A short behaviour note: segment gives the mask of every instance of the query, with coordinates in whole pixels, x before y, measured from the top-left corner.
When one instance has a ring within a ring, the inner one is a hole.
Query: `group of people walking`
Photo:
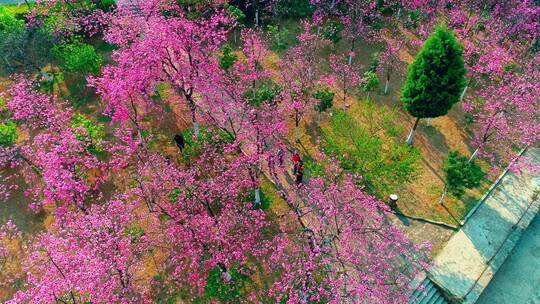
[[[303,182],[303,173],[304,169],[303,166],[303,162],[300,156],[297,151],[295,151],[292,156],[293,168],[293,172],[296,177],[296,184],[299,185]]]

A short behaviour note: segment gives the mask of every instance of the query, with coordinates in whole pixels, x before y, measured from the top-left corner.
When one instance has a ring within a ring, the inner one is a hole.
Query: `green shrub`
[[[259,86],[255,92],[255,96],[252,96],[254,94],[251,92],[245,92],[250,100],[252,105],[256,106],[260,106],[264,103],[273,103],[275,99],[281,92],[281,88],[276,84],[272,82],[264,83]],[[249,97],[251,93],[251,98]]]
[[[89,143],[88,149],[91,153],[96,154],[102,153],[103,151],[102,141],[105,136],[104,128],[103,124],[97,123],[91,120],[82,114],[78,113],[73,116],[71,123],[71,127],[77,130],[75,135],[77,139],[83,142]]]
[[[16,141],[18,137],[16,124],[13,122],[9,122],[5,123],[0,123],[0,146],[6,147],[8,146],[12,146]]]
[[[114,8],[115,4],[115,0],[99,0],[97,4],[96,3],[97,8],[101,9],[105,11],[110,11]]]
[[[306,181],[313,177],[323,176],[325,173],[324,166],[313,159],[307,159],[303,162],[304,168],[304,174]]]
[[[479,166],[473,161],[469,161],[467,157],[461,155],[456,151],[451,151],[448,156],[443,165],[443,170],[445,174],[445,180],[448,191],[456,197],[460,198],[464,193],[465,188],[470,189],[478,187],[485,176],[485,174]]]
[[[223,47],[222,53],[218,58],[219,65],[221,69],[225,70],[229,70],[235,63],[238,59],[238,57],[233,51],[231,47],[227,44]]]
[[[267,30],[270,36],[271,46],[272,49],[277,51],[281,51],[285,50],[289,47],[290,43],[288,41],[289,31],[285,28],[281,28],[277,25],[268,25]]]
[[[324,112],[328,109],[330,109],[333,105],[333,100],[335,93],[328,88],[324,87],[319,89],[314,93],[314,97],[320,102],[315,106],[316,111],[320,113]]]
[[[375,52],[371,54],[371,60],[370,64],[369,71],[374,72],[376,72],[380,64],[380,54],[379,52]]]
[[[103,58],[98,54],[93,46],[88,44],[83,43],[77,40],[73,40],[73,41],[59,45],[54,47],[53,52],[59,60],[63,69],[69,72],[76,73],[84,75],[89,73],[94,74],[98,73],[100,68],[103,63]]]
[[[323,37],[331,41],[335,44],[341,40],[341,34],[343,29],[343,25],[340,21],[331,19],[325,23],[322,32]]]
[[[15,16],[6,9],[4,7],[0,6],[0,33],[4,33],[16,30],[23,30],[24,26],[24,21],[19,19],[15,18]]]
[[[231,282],[226,282],[224,281],[221,270],[217,267],[213,268],[208,275],[203,297],[207,299],[202,299],[201,303],[209,299],[217,300],[221,303],[239,303],[243,302],[241,292],[242,289],[248,281],[249,277],[239,272],[238,267],[236,266],[230,266],[229,273],[231,276]]]
[[[130,227],[125,229],[124,234],[124,236],[129,237],[130,237],[131,243],[135,243],[139,242],[142,236],[144,236],[145,232],[143,228],[133,225],[135,226]]]
[[[368,93],[368,97],[369,97],[369,93],[375,91],[378,87],[380,83],[378,76],[375,72],[367,70],[364,74],[363,83],[362,81],[361,87],[364,92]]]
[[[183,150],[181,154],[182,159],[185,163],[189,163],[192,160],[197,158],[201,155],[202,149],[205,145],[217,147],[222,147],[224,144],[231,143],[233,139],[224,131],[220,129],[209,129],[202,127],[200,129],[199,136],[195,139],[193,128],[185,129],[181,132],[184,138],[185,145]]]
[[[239,8],[235,6],[228,3],[227,2],[224,6],[228,13],[234,17],[239,24],[243,23],[246,17],[246,16],[243,11]]]
[[[402,90],[401,100],[408,112],[413,116],[419,118],[432,118],[446,115],[453,105],[458,102],[466,84],[465,76],[466,72],[464,65],[463,52],[463,48],[459,43],[452,30],[444,26],[436,28],[434,33],[429,37],[411,65],[409,65],[407,76],[404,84]]]

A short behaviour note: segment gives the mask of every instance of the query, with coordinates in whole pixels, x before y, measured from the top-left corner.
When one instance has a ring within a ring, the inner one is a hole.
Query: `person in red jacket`
[[[301,160],[300,156],[297,151],[294,151],[292,155],[291,159],[293,163],[293,174],[296,175],[297,171],[297,169],[298,165]]]

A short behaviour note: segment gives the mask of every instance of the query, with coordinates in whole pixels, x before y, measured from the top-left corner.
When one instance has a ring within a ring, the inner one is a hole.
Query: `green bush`
[[[6,147],[8,146],[12,146],[16,141],[18,137],[16,124],[13,122],[9,122],[5,123],[0,123],[0,146]]]
[[[24,26],[24,21],[22,20],[17,19],[14,15],[4,8],[5,7],[0,6],[0,33],[4,33],[13,31],[18,30],[23,30]]]
[[[343,29],[343,25],[340,21],[331,19],[325,23],[322,32],[323,37],[331,41],[335,44],[341,40],[341,34]]]
[[[99,154],[103,152],[102,142],[105,136],[104,128],[103,124],[97,123],[91,120],[82,114],[78,113],[73,116],[71,123],[71,127],[77,130],[75,135],[78,140],[85,142],[89,144],[88,149],[91,153],[95,154]]]
[[[307,182],[310,178],[315,177],[322,176],[326,173],[325,172],[323,165],[317,162],[313,159],[307,159],[303,162],[304,168],[304,177]]]
[[[369,71],[374,72],[376,72],[378,68],[380,63],[380,58],[379,60],[380,54],[379,52],[375,52],[371,54],[371,60],[370,64]]]
[[[333,106],[333,100],[335,93],[328,88],[324,87],[319,89],[314,93],[314,97],[320,102],[315,106],[316,111],[320,113],[324,112],[329,109]]]
[[[442,26],[437,28],[433,34],[429,37],[411,65],[409,66],[406,80],[403,86],[401,100],[408,112],[413,116],[419,118],[432,118],[446,115],[450,109],[455,103],[459,102],[460,96],[466,84],[465,75],[466,71],[464,66],[463,49],[455,37],[453,32],[446,27]]]
[[[144,236],[145,232],[143,228],[133,225],[132,227],[126,228],[124,232],[124,236],[129,237],[130,237],[131,243],[135,243],[139,242],[142,236]]]
[[[375,72],[367,70],[364,74],[363,83],[362,81],[361,87],[364,92],[368,93],[369,97],[369,93],[375,91],[378,87],[380,83],[378,76]]]
[[[205,286],[203,298],[200,302],[202,303],[211,299],[217,300],[221,303],[239,303],[243,302],[241,292],[242,289],[248,281],[249,277],[239,272],[238,267],[236,266],[230,266],[229,273],[231,276],[231,282],[226,282],[224,281],[221,270],[217,266],[211,270],[208,276],[206,286]]]
[[[218,58],[219,65],[222,70],[229,70],[235,63],[238,59],[238,57],[233,51],[231,47],[227,44],[223,47],[222,53]]]
[[[115,0],[99,0],[97,4],[96,3],[97,8],[101,9],[105,11],[109,11],[113,10],[113,9],[115,5]]]
[[[256,106],[260,106],[264,103],[274,103],[275,99],[281,92],[281,88],[276,84],[272,82],[264,83],[259,86],[255,92],[255,97],[252,92],[247,92],[248,99],[251,94],[250,100],[252,105]]]
[[[224,6],[228,13],[234,17],[239,24],[243,23],[246,17],[246,16],[243,11],[239,8],[235,6],[228,3],[227,2]]]
[[[224,144],[231,143],[233,139],[224,131],[219,129],[207,129],[202,127],[200,129],[199,136],[195,139],[193,128],[185,129],[181,132],[184,138],[185,145],[183,150],[181,154],[182,159],[185,163],[189,163],[192,160],[197,158],[201,155],[202,149],[205,145],[217,147],[222,147]]]
[[[290,43],[288,41],[289,31],[285,28],[281,27],[281,28],[277,25],[268,25],[267,30],[270,36],[271,46],[272,49],[277,51],[281,51],[285,50],[289,47]]]
[[[468,158],[459,154],[457,151],[451,151],[448,156],[443,165],[443,170],[445,174],[445,178],[446,186],[449,192],[456,197],[460,198],[464,193],[465,188],[470,189],[478,187],[485,176],[485,174],[479,166],[473,161],[469,162]]]
[[[60,62],[63,69],[69,72],[85,75],[89,73],[94,74],[98,73],[100,68],[103,63],[103,58],[98,54],[93,46],[88,44],[83,43],[77,40],[73,40],[73,41],[59,45],[54,47],[53,51]]]
[[[16,18],[13,13],[9,11],[4,7],[0,5],[0,57],[2,61],[0,65],[0,73],[4,75],[8,75],[22,72],[35,73],[37,69],[40,69],[52,62],[54,58],[51,54],[51,50],[55,40],[47,29],[40,27],[30,26],[26,27],[24,21]]]

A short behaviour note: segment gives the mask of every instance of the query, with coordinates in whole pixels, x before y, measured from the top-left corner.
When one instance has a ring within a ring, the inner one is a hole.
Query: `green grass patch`
[[[370,102],[363,102],[358,104],[348,112],[337,110],[326,125],[322,126],[322,136],[325,152],[335,157],[342,168],[351,173],[361,175],[363,183],[369,192],[379,197],[383,197],[401,184],[411,182],[416,176],[418,168],[416,163],[420,158],[420,153],[416,148],[412,148],[403,143],[399,136],[402,132],[401,128],[395,123],[397,116],[396,112],[385,107],[379,107]]]
[[[291,19],[282,19],[277,22],[266,27],[266,32],[268,33],[270,42],[270,49],[280,54],[285,53],[288,48],[297,44],[298,42],[297,37],[303,30],[303,29],[299,20]]]
[[[0,13],[6,13],[17,18],[20,18],[29,11],[29,7],[25,4],[0,4]],[[34,6],[30,3],[30,7]]]

